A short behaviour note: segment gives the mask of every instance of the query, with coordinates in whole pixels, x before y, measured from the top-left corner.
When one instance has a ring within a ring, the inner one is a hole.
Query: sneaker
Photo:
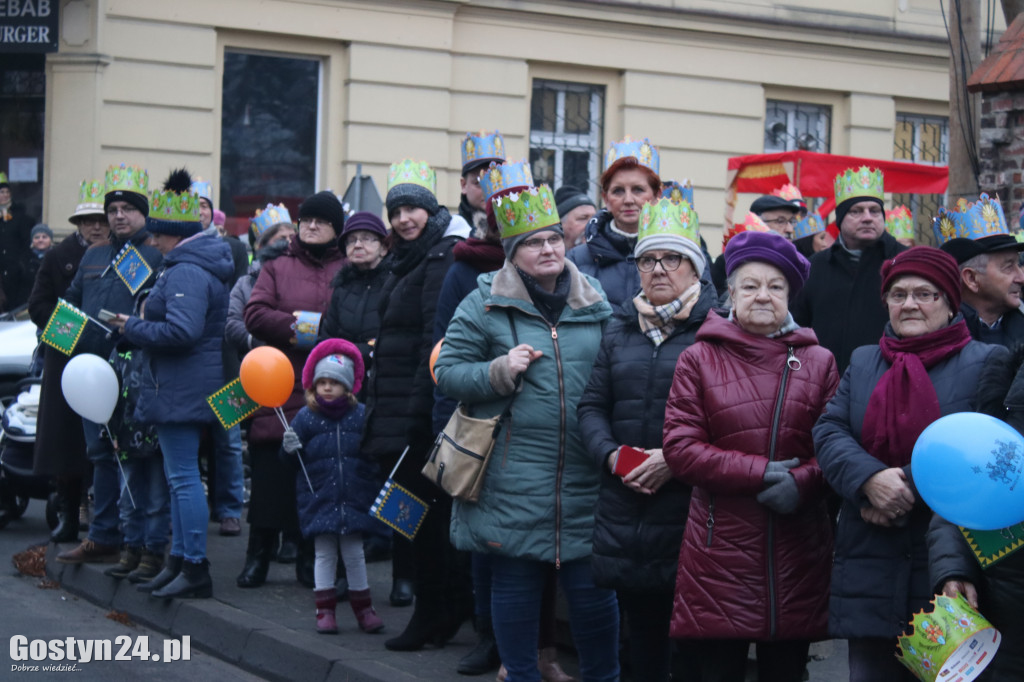
[[[241,533],[241,528],[240,519],[236,518],[224,518],[220,520],[220,525],[219,534],[222,536],[239,536]]]
[[[115,545],[105,545],[96,543],[89,538],[73,549],[63,552],[57,556],[57,562],[69,564],[92,563],[114,563],[119,561],[120,555],[119,548]]]
[[[105,575],[118,579],[122,579],[126,577],[138,567],[143,550],[139,547],[126,546],[121,551],[118,564],[104,571]]]

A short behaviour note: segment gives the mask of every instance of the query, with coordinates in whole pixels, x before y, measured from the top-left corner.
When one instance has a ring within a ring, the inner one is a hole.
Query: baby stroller
[[[49,477],[33,475],[33,455],[40,390],[40,379],[24,379],[18,386],[20,392],[16,400],[4,409],[0,434],[0,529],[23,515],[31,499],[46,500],[46,520],[51,530],[56,527],[58,521],[56,511],[54,483]]]

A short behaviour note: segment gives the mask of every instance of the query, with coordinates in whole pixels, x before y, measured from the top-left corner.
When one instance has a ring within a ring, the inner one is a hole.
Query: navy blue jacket
[[[358,403],[337,421],[304,407],[300,410],[291,424],[303,445],[301,456],[315,493],[310,491],[310,487],[296,461],[296,498],[301,533],[308,538],[320,534],[383,533],[388,529],[367,513],[378,492],[380,475],[376,464],[362,454],[360,446],[365,418],[365,407]],[[295,461],[294,455],[288,457]]]
[[[200,235],[180,243],[166,255],[163,269],[145,305],[145,319],[130,317],[125,326],[124,335],[129,342],[144,349],[149,363],[141,372],[136,418],[138,422],[153,424],[215,422],[216,418],[206,399],[224,385],[222,347],[228,304],[228,286],[234,270],[230,249],[219,237]]]
[[[610,212],[604,209],[597,212],[584,229],[585,243],[571,249],[567,255],[567,259],[573,262],[580,271],[595,278],[600,282],[610,304],[616,312],[620,312],[624,303],[630,300],[640,291],[641,285],[639,275],[634,263],[633,252],[637,238],[628,238],[609,230],[612,217]]]
[[[78,271],[64,295],[65,300],[97,319],[101,308],[115,313],[133,314],[136,298],[111,266],[112,261],[120,252],[126,242],[111,233],[111,241],[93,246],[87,249],[80,262]],[[99,326],[91,322],[86,325],[74,353],[92,353],[108,359],[115,344]],[[153,286],[164,258],[156,248],[145,244],[151,235],[143,228],[127,240],[134,246],[153,271],[153,275],[138,292],[145,291]]]

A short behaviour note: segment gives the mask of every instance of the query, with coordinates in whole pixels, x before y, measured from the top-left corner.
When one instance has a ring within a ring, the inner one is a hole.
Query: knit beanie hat
[[[350,233],[361,230],[373,233],[377,235],[382,239],[387,237],[387,230],[383,222],[380,217],[373,213],[368,211],[359,211],[352,214],[347,220],[341,236],[343,238]]]
[[[836,206],[835,212],[836,214],[836,225],[841,228],[843,220],[848,212],[855,204],[866,201],[870,201],[878,204],[883,210],[883,218],[884,216],[884,202],[876,197],[851,197]]]
[[[895,280],[903,276],[916,276],[927,280],[936,286],[947,298],[953,311],[958,311],[961,304],[960,276],[957,262],[953,256],[937,248],[929,246],[915,246],[894,256],[884,262],[881,269],[882,281],[881,292],[884,296]]]
[[[774,232],[764,232],[746,231],[738,234],[730,239],[724,253],[727,277],[731,275],[739,266],[749,262],[761,262],[769,264],[779,269],[787,279],[790,289],[789,294],[790,300],[801,290],[809,274],[810,264],[804,256],[800,254],[791,241]]]
[[[361,353],[351,342],[335,337],[321,342],[312,350],[303,368],[302,383],[304,390],[311,390],[319,378],[331,378],[345,385],[348,390],[354,394],[360,391],[364,376],[364,363]]]
[[[421,185],[410,183],[401,183],[393,186],[387,193],[385,202],[389,218],[402,206],[408,206],[425,209],[431,217],[437,213],[439,206],[436,196],[425,187]]]
[[[596,208],[595,202],[586,194],[574,186],[570,185],[564,185],[555,191],[555,198],[558,212],[560,216],[564,216],[574,209],[585,204]]]
[[[123,201],[138,209],[144,216],[148,216],[150,207],[149,194],[149,180],[147,171],[138,167],[130,166],[123,163],[118,166],[112,166],[107,169],[104,180],[104,214],[108,210],[111,203],[117,201]]]
[[[336,236],[341,235],[345,221],[345,213],[343,205],[336,195],[329,191],[325,190],[315,194],[303,201],[299,208],[299,219],[312,218],[324,219],[331,223]]]
[[[199,209],[199,196],[191,191],[192,177],[184,167],[172,171],[163,185],[163,191],[154,191],[151,196],[152,214],[146,219],[146,229],[152,234],[163,234],[188,238],[202,232],[202,226]]]
[[[53,236],[53,232],[47,224],[41,223],[34,226],[31,230],[30,235],[30,239],[34,239],[35,236],[40,233],[48,235],[52,240]]]

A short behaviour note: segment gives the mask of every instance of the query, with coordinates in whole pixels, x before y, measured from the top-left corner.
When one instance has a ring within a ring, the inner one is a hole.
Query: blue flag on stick
[[[153,270],[133,245],[128,244],[122,250],[114,262],[115,270],[134,296],[152,275]]]

